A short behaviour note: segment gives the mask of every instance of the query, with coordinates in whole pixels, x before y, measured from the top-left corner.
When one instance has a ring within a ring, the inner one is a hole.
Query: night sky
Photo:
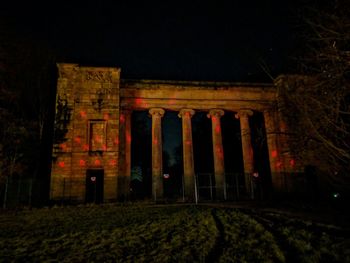
[[[295,1],[261,0],[247,0],[243,1],[227,0],[189,0],[185,1],[49,1],[45,3],[30,1],[2,3],[0,10],[0,29],[18,40],[39,46],[53,54],[55,62],[76,63],[87,66],[109,66],[122,68],[121,77],[125,79],[153,79],[252,82],[269,82],[279,74],[289,72],[288,56],[293,48],[293,30],[296,7]],[[164,118],[164,149],[174,161],[174,152],[181,143],[181,124],[176,114],[168,114]],[[150,120],[146,117],[145,121],[150,125]]]
[[[92,66],[113,66],[122,68],[122,78],[135,78],[191,80],[240,81],[272,81],[262,68],[260,64],[266,64],[273,77],[287,70],[287,55],[293,45],[291,38],[291,18],[293,14],[293,7],[287,1],[265,0],[228,1],[224,0],[208,1],[189,0],[185,2],[177,1],[164,1],[160,3],[153,1],[89,1],[77,3],[77,1],[46,1],[46,4],[27,1],[20,3],[3,3],[0,10],[1,25],[19,37],[30,39],[53,50],[59,62],[69,62]]]

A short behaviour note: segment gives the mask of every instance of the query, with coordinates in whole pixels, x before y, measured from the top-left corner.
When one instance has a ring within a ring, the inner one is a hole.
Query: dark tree
[[[52,115],[54,111],[54,104],[55,84],[54,57],[53,53],[47,46],[24,35],[19,34],[10,28],[0,27],[0,152],[1,158],[0,169],[0,177],[5,178],[11,178],[15,173],[22,178],[41,180],[43,186],[48,183],[51,151],[52,129]],[[40,190],[34,190],[39,193],[43,188]],[[39,199],[44,200],[43,195]]]
[[[350,165],[350,43],[350,1],[330,0],[324,6],[318,2],[313,4],[308,1],[306,5],[301,8],[297,14],[299,24],[296,30],[297,41],[298,45],[294,57],[298,74],[291,76],[284,76],[277,81],[280,97],[280,105],[283,112],[286,117],[286,121],[293,133],[292,148],[305,164],[310,164],[316,166],[327,174],[334,183],[349,185]]]

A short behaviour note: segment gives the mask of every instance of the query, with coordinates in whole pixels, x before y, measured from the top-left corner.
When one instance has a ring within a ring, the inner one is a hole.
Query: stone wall
[[[58,115],[70,115],[70,118],[66,118],[66,132],[64,132],[64,138],[56,138],[53,151],[54,159],[52,167],[51,186],[51,199],[62,199],[62,198],[80,201],[85,200],[85,189],[86,173],[88,169],[104,169],[104,201],[115,200],[117,192],[118,161],[119,127],[119,87],[120,69],[114,68],[96,68],[80,67],[74,64],[58,64],[59,75],[57,87],[57,93],[56,124],[55,135],[61,132],[63,125],[59,125]],[[68,113],[60,114],[60,104],[64,104],[68,109]]]

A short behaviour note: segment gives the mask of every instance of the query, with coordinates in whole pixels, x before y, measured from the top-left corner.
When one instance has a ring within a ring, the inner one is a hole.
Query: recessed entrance
[[[102,169],[88,169],[86,173],[86,203],[102,203],[103,201],[103,190],[104,174],[104,170]]]

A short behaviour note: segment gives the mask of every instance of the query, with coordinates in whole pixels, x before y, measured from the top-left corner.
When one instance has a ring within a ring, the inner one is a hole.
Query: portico
[[[251,129],[249,121],[254,112],[260,112],[264,114],[271,171],[273,175],[272,182],[274,188],[281,189],[280,169],[275,157],[275,151],[279,152],[278,136],[279,126],[278,115],[275,110],[276,98],[276,88],[271,84],[251,84],[233,83],[168,81],[146,80],[121,80],[119,75],[113,75],[116,70],[111,68],[86,68],[73,64],[59,64],[60,75],[58,85],[59,96],[65,97],[72,109],[73,113],[71,121],[67,124],[68,130],[64,138],[69,142],[74,141],[77,134],[89,145],[96,145],[91,143],[101,138],[105,140],[97,150],[75,144],[71,147],[57,148],[54,152],[58,159],[53,164],[51,188],[51,199],[60,198],[62,194],[62,178],[71,178],[78,182],[85,180],[86,169],[94,169],[97,163],[100,169],[104,169],[104,201],[111,200],[121,196],[128,198],[130,189],[131,167],[131,116],[133,111],[147,111],[152,121],[152,150],[151,154],[152,158],[152,194],[153,200],[162,199],[164,194],[163,185],[162,146],[162,118],[169,111],[176,112],[181,120],[182,126],[183,165],[184,191],[185,201],[192,202],[195,198],[195,182],[194,157],[192,133],[192,118],[198,112],[205,112],[211,121],[215,186],[216,199],[224,201],[227,197],[225,179],[224,150],[222,136],[221,118],[228,112],[234,113],[240,122],[243,162],[244,166],[245,190],[249,197],[251,190],[251,177],[254,171],[254,154],[251,137]],[[85,192],[83,183],[75,183],[77,199],[82,200]],[[80,160],[84,160],[84,167],[77,168],[73,165]],[[69,168],[59,166],[60,161],[70,164]],[[77,102],[75,98],[80,96],[81,100]],[[84,116],[78,113],[85,110]],[[90,121],[92,126],[86,126]],[[111,162],[118,165],[111,166]]]

